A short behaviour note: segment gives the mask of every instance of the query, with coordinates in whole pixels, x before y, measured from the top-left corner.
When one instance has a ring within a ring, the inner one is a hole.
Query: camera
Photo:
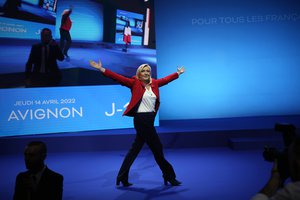
[[[282,133],[283,140],[284,144],[284,149],[280,151],[274,147],[270,147],[266,146],[263,152],[263,156],[265,160],[269,162],[274,162],[276,159],[278,162],[278,169],[280,176],[281,177],[283,181],[290,176],[288,164],[288,148],[294,139],[296,135],[296,127],[292,124],[276,123],[274,127],[274,130]]]

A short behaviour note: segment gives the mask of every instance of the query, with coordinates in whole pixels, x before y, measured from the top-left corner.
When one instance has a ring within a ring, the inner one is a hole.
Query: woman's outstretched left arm
[[[178,71],[174,73],[167,76],[163,78],[158,79],[157,82],[158,80],[158,86],[160,86],[158,87],[163,86],[176,79],[182,74],[185,72],[185,68],[182,66],[183,67],[178,67],[177,70]]]

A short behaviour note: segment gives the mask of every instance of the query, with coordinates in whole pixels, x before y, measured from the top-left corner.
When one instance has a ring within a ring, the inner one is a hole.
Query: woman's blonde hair
[[[139,80],[139,75],[141,72],[145,67],[149,67],[150,69],[150,73],[152,71],[150,66],[147,64],[142,64],[137,68],[136,72],[136,76]]]

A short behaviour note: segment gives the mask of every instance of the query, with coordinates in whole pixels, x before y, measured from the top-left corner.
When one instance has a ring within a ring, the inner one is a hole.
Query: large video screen
[[[1,101],[0,106],[0,136],[9,136],[94,130],[128,128],[133,128],[132,118],[122,116],[130,99],[130,90],[114,81],[103,76],[100,72],[89,66],[89,60],[101,60],[104,67],[129,78],[134,76],[139,65],[147,62],[152,68],[152,78],[157,76],[156,61],[155,36],[154,32],[150,32],[148,39],[149,45],[140,44],[136,47],[128,46],[127,52],[123,51],[121,46],[115,43],[116,24],[117,18],[117,10],[125,10],[132,13],[140,13],[143,17],[149,10],[153,11],[154,5],[152,1],[145,2],[122,1],[113,0],[93,1],[80,0],[34,1],[21,1],[17,8],[21,13],[26,8],[31,8],[31,18],[24,18],[6,15],[2,13],[0,17],[0,97]],[[72,7],[72,12],[69,17],[72,23],[70,31],[71,42],[67,57],[63,60],[57,62],[61,77],[55,86],[50,85],[36,86],[28,85],[26,81],[25,67],[30,55],[32,45],[40,43],[40,33],[42,28],[50,28],[56,45],[60,47],[60,30],[63,12]],[[52,13],[51,17],[41,17],[40,13]],[[150,30],[154,30],[154,18],[151,18]],[[5,1],[1,2],[1,12],[3,12]],[[158,126],[158,116],[154,124]],[[55,20],[48,23],[54,16]]]

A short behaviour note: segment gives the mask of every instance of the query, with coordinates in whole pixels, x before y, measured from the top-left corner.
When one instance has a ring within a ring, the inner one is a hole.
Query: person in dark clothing
[[[33,141],[28,143],[25,149],[24,153],[25,163],[27,171],[19,173],[16,178],[14,195],[13,199],[16,200],[62,200],[63,192],[63,176],[49,169],[44,163],[47,153],[46,144],[40,141]]]
[[[58,67],[57,60],[64,61],[64,57],[59,47],[56,43],[52,38],[52,33],[50,29],[44,28],[41,32],[41,42],[32,46],[31,50],[30,55],[26,64],[25,75],[25,83],[26,87],[36,87],[55,86],[59,85],[61,78],[61,73]]]

